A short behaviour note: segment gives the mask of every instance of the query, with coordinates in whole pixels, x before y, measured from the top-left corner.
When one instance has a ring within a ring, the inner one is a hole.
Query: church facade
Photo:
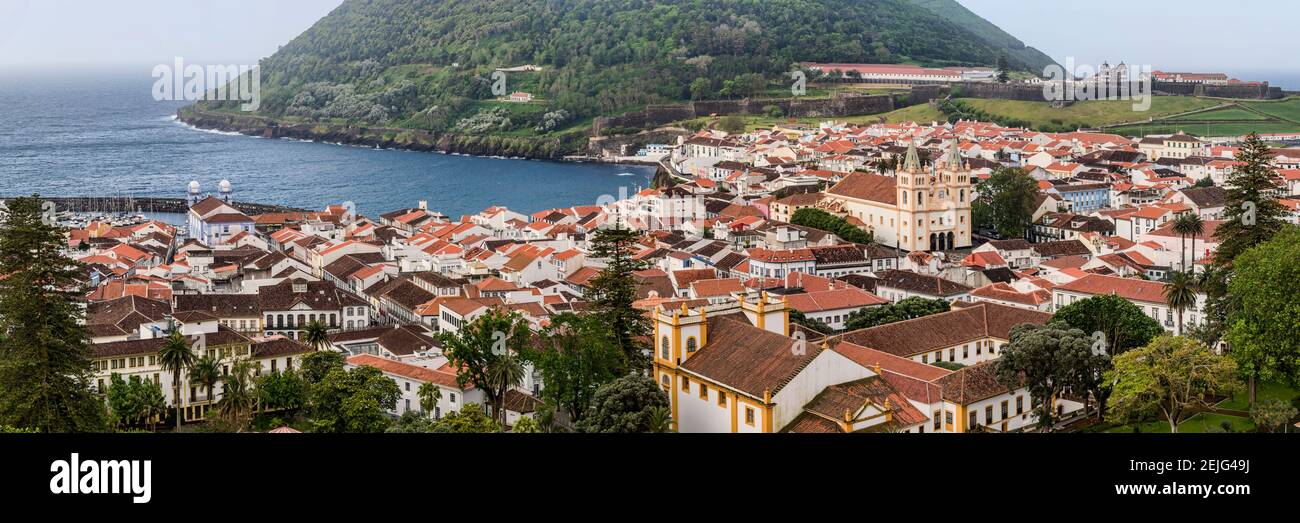
[[[971,247],[972,230],[971,202],[973,194],[973,181],[969,166],[962,158],[955,142],[944,158],[926,167],[921,163],[915,144],[910,145],[903,163],[893,177],[860,172],[853,173],[829,189],[819,208],[846,218],[873,233],[877,244],[896,247],[908,251],[946,251]]]

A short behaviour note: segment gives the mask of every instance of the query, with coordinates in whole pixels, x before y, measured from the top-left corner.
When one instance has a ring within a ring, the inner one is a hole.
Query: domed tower
[[[197,204],[201,199],[201,184],[197,181],[191,181],[188,185],[188,202],[190,206]]]
[[[231,182],[228,180],[222,180],[219,184],[219,188],[220,198],[227,203],[231,203],[233,194],[233,190]]]

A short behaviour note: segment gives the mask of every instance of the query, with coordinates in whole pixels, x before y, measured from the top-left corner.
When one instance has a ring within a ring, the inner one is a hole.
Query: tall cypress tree
[[[1271,164],[1273,155],[1268,145],[1252,132],[1241,148],[1236,158],[1242,164],[1236,167],[1227,179],[1227,195],[1224,212],[1224,221],[1216,228],[1215,237],[1219,244],[1214,256],[1215,265],[1229,268],[1237,256],[1254,246],[1266,242],[1279,232],[1285,223],[1287,211],[1275,195],[1279,188],[1279,178]]]
[[[593,312],[602,317],[612,330],[620,348],[626,355],[630,369],[648,370],[650,360],[644,352],[648,345],[642,340],[651,333],[650,321],[646,314],[632,306],[636,298],[636,282],[633,273],[646,268],[647,264],[632,257],[636,251],[637,233],[619,226],[598,230],[592,240],[592,256],[606,260],[606,267],[596,276],[592,278],[586,296],[593,305]]]
[[[84,432],[104,430],[103,404],[91,391],[89,385],[92,373],[87,334],[79,321],[84,313],[78,302],[82,292],[77,263],[63,253],[65,241],[62,229],[44,219],[40,197],[32,196],[9,201],[7,220],[0,227],[0,334],[0,423],[45,432]]]

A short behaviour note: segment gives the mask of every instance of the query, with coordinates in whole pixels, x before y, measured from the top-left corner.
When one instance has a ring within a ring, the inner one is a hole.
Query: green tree
[[[537,421],[529,417],[521,417],[511,429],[511,433],[541,433],[542,431],[540,426]]]
[[[1272,432],[1285,432],[1287,427],[1297,415],[1297,408],[1289,403],[1279,399],[1269,399],[1256,404],[1251,410],[1251,418],[1261,430]]]
[[[296,411],[305,407],[308,401],[309,386],[297,371],[290,369],[278,372],[274,372],[260,377],[256,381],[256,389],[258,401],[264,409],[279,411]]]
[[[1241,254],[1234,262],[1232,279],[1227,284],[1229,295],[1234,304],[1228,316],[1226,337],[1230,347],[1229,353],[1236,361],[1239,368],[1248,379],[1248,394],[1251,406],[1255,405],[1255,387],[1258,380],[1279,381],[1295,385],[1300,383],[1300,330],[1300,263],[1300,227],[1287,226],[1272,239]]]
[[[191,385],[204,389],[207,393],[208,401],[213,401],[215,385],[222,379],[222,371],[220,362],[215,358],[210,355],[203,355],[194,362],[190,370],[189,376]]]
[[[385,433],[432,433],[435,421],[429,417],[413,411],[407,411],[400,416],[397,420],[385,429]]]
[[[180,429],[183,418],[182,412],[181,373],[192,367],[196,358],[190,340],[181,333],[179,329],[175,329],[166,339],[159,351],[159,360],[162,370],[172,373],[173,391],[173,401],[176,413],[176,429]]]
[[[257,407],[257,394],[254,388],[254,370],[255,364],[248,360],[238,360],[231,365],[229,373],[224,379],[222,398],[217,402],[216,411],[218,418],[233,430],[237,432],[243,432]]]
[[[323,381],[328,374],[336,369],[344,369],[346,358],[343,353],[335,351],[318,351],[304,356],[301,362],[301,377],[309,387],[313,386]]]
[[[979,184],[976,189],[978,197],[972,204],[973,219],[979,225],[988,227],[994,230],[1003,238],[1023,238],[1031,223],[1038,195],[1037,182],[1018,168],[998,168],[990,177]]]
[[[632,306],[637,299],[635,272],[648,268],[648,263],[631,257],[638,251],[638,234],[619,225],[612,228],[603,228],[597,231],[592,243],[592,253],[595,258],[603,259],[607,265],[590,281],[585,297],[591,304],[591,312],[611,327],[620,349],[625,354],[630,370],[649,370],[651,360],[646,353],[647,348],[642,340],[651,334],[651,324],[649,318],[641,311]]]
[[[1277,189],[1278,176],[1271,164],[1273,154],[1269,146],[1253,132],[1241,147],[1235,159],[1241,163],[1229,174],[1226,185],[1227,196],[1224,209],[1224,221],[1216,228],[1215,237],[1219,244],[1215,252],[1214,261],[1217,265],[1230,267],[1235,259],[1250,248],[1271,239],[1286,224],[1287,209],[1272,195]]]
[[[691,100],[707,100],[713,97],[714,95],[712,87],[712,83],[707,77],[700,77],[692,81],[690,88]]]
[[[38,196],[9,200],[6,220],[0,226],[0,293],[0,424],[46,433],[99,431],[105,428],[104,407],[90,387],[92,372],[89,343],[82,321],[84,313],[79,306],[82,291],[78,264],[63,254],[64,232],[48,220]]]
[[[396,382],[374,367],[361,366],[348,370],[337,368],[331,369],[324,379],[313,386],[311,392],[310,413],[315,431],[325,433],[383,433],[390,423],[385,412],[395,410],[401,391]]]
[[[853,331],[927,316],[950,311],[951,305],[945,300],[939,299],[933,300],[917,297],[911,297],[895,303],[860,309],[851,314],[846,324],[846,330]]]
[[[505,394],[511,385],[505,379],[515,372],[510,367],[518,364],[517,360],[510,363],[531,341],[531,334],[527,322],[517,313],[494,309],[462,327],[457,333],[441,333],[440,338],[450,365],[459,371],[457,375],[458,384],[463,388],[474,386],[482,390],[493,410],[494,416],[504,420],[504,404]]]
[[[1113,356],[1138,347],[1145,346],[1154,338],[1163,334],[1164,330],[1157,321],[1144,313],[1141,308],[1126,300],[1115,295],[1100,295],[1075,302],[1060,308],[1052,318],[1052,323],[1063,323],[1093,335],[1100,332],[1107,352]]]
[[[303,333],[303,342],[307,345],[317,350],[321,350],[329,345],[329,339],[328,328],[317,320],[313,320],[305,326]]]
[[[449,414],[434,422],[431,432],[438,433],[497,433],[502,432],[501,425],[485,413],[481,405],[475,404],[469,404],[463,406],[460,410]]]
[[[1193,409],[1210,407],[1207,398],[1229,393],[1237,387],[1236,366],[1232,359],[1218,355],[1198,341],[1183,337],[1161,336],[1144,347],[1129,351],[1116,357],[1113,370],[1107,373],[1106,380],[1114,384],[1108,419],[1117,423],[1124,423],[1150,412],[1159,412],[1169,425],[1171,431],[1176,434],[1183,415]]]
[[[818,229],[832,233],[846,241],[859,244],[871,244],[874,240],[873,234],[851,224],[846,220],[822,210],[814,208],[802,208],[793,213],[790,219],[792,224]]]
[[[791,323],[799,325],[819,333],[827,335],[834,334],[836,330],[824,322],[816,319],[810,318],[800,311],[796,310],[790,310],[790,319]]]
[[[1195,308],[1197,300],[1197,291],[1195,287],[1195,279],[1189,272],[1171,272],[1163,287],[1164,296],[1167,305],[1176,311],[1178,319],[1178,335],[1183,335],[1183,314],[1188,307]]]
[[[744,132],[746,128],[746,124],[744,118],[738,115],[729,115],[721,118],[718,124],[718,128],[730,134],[738,134]]]
[[[1040,427],[1047,431],[1052,431],[1055,423],[1055,401],[1065,391],[1081,382],[1081,373],[1093,371],[1097,365],[1094,361],[1089,337],[1083,331],[1058,324],[1039,325],[1023,324],[1012,328],[1009,335],[1010,341],[1003,347],[1001,357],[996,361],[998,381],[1013,390],[1022,386],[1026,387],[1039,404],[1036,415]]]
[[[667,396],[659,385],[649,377],[637,375],[628,375],[620,378],[601,387],[597,392],[587,415],[577,426],[578,432],[593,433],[646,433],[657,427],[653,426],[657,409],[670,407]]]
[[[422,411],[428,417],[433,417],[437,411],[437,406],[442,396],[440,387],[433,383],[429,382],[425,382],[420,385],[417,393]]]
[[[131,376],[128,381],[117,374],[113,374],[110,379],[110,384],[106,392],[106,397],[115,428],[132,425],[149,425],[151,431],[155,419],[166,414],[167,407],[165,397],[159,385],[151,381],[142,380],[139,376]]]
[[[541,391],[542,399],[564,409],[571,420],[579,421],[586,412],[598,388],[629,372],[626,357],[620,349],[613,331],[600,317],[592,315],[583,316],[568,313],[554,316],[551,324],[542,332],[537,346],[526,351],[526,356],[533,364],[546,386]]]
[[[1001,83],[1007,83],[1009,80],[1009,74],[1010,66],[1008,62],[1007,56],[1004,54],[997,59],[997,74],[996,79]]]
[[[1196,181],[1195,187],[1200,188],[1204,188],[1216,186],[1211,176],[1207,176]]]

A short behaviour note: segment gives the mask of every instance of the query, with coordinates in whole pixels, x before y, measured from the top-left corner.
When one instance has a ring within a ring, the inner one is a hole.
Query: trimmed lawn
[[[1257,383],[1257,401],[1272,399],[1279,399],[1288,403],[1300,395],[1300,391],[1278,383]],[[1249,410],[1248,393],[1244,386],[1242,390],[1233,395],[1233,397],[1216,405],[1218,408],[1244,411]]]
[[[1107,131],[1126,136],[1141,136],[1153,134],[1171,134],[1182,131],[1199,136],[1243,136],[1253,131],[1263,134],[1295,132],[1300,131],[1300,125],[1274,121],[1262,121],[1258,123],[1189,124],[1160,123],[1137,125],[1113,128]]]
[[[1244,102],[1244,104],[1256,110],[1289,120],[1300,122],[1300,98],[1294,97],[1279,101]]]
[[[1089,127],[1145,120],[1149,118],[1158,119],[1172,115],[1221,105],[1224,102],[1190,97],[1157,96],[1153,98],[1151,108],[1144,112],[1133,111],[1134,101],[1089,101],[1079,102],[1064,108],[1054,108],[1047,102],[1032,102],[1024,101],[962,98],[962,101],[970,106],[992,114],[1029,122],[1034,126],[1064,123],[1076,123]]]
[[[1266,121],[1271,120],[1267,117],[1244,109],[1236,108],[1227,108],[1212,111],[1176,117],[1171,119],[1176,121],[1183,120],[1251,120]]]
[[[1218,429],[1223,421],[1227,421],[1231,423],[1235,432],[1242,432],[1254,430],[1255,426],[1252,420],[1246,418],[1210,413],[1202,413],[1182,422],[1179,426],[1180,433],[1207,433],[1211,429]],[[1161,421],[1138,423],[1141,433],[1169,433],[1168,423]],[[1105,430],[1104,433],[1133,433],[1133,425],[1125,425]]]

